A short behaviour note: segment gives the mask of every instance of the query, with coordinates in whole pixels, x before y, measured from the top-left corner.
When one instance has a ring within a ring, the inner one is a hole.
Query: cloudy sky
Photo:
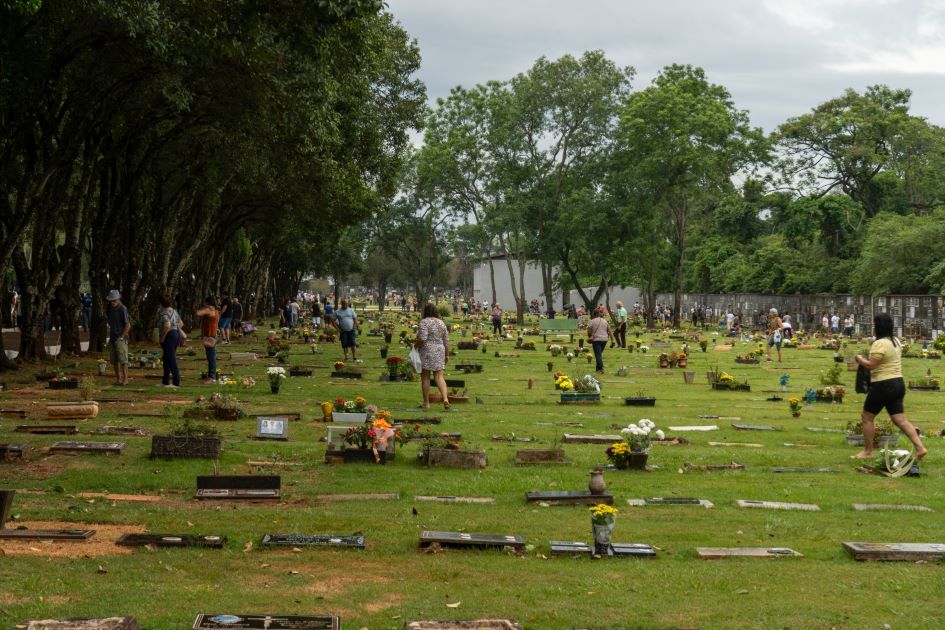
[[[504,80],[528,69],[540,55],[554,59],[565,54],[579,55],[587,49],[602,49],[616,64],[636,68],[635,88],[646,87],[661,68],[674,62],[703,66],[711,82],[726,85],[738,107],[749,111],[753,124],[770,131],[789,117],[800,115],[851,87],[861,92],[866,86],[879,83],[913,90],[912,112],[938,125],[945,125],[945,0],[388,0],[389,9],[418,43],[424,60],[419,77],[426,83],[431,103],[457,85],[470,86],[490,80]]]

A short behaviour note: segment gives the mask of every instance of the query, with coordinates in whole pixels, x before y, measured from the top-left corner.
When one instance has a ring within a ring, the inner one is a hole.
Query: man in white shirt
[[[831,332],[835,334],[840,332],[839,328],[840,318],[836,313],[831,316]]]

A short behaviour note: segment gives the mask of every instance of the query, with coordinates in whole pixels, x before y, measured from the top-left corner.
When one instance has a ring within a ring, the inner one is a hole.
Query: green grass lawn
[[[734,358],[752,348],[737,342],[732,350],[701,352],[695,343],[687,370],[697,373],[694,385],[686,385],[681,369],[657,369],[657,347],[646,354],[608,348],[600,405],[561,405],[546,363],[577,377],[594,370],[582,359],[551,358],[539,336],[536,351],[516,351],[512,340],[487,343],[487,352],[459,350],[449,363],[482,362],[483,373],[446,375],[466,380],[472,403],[454,406],[433,429],[461,432],[464,444],[487,451],[489,466],[481,471],[425,468],[416,463],[417,443],[404,445],[388,465],[326,465],[319,401],[361,395],[399,418],[419,418],[420,382],[383,383],[382,337],[368,336],[368,322],[359,338],[364,380],[329,380],[333,362],[342,357],[339,344],[321,344],[316,355],[299,339],[290,363],[317,367],[312,378],[289,378],[278,395],[270,394],[264,371],[272,359],[234,367],[225,357],[228,351],[264,350],[264,336],[219,347],[223,372],[258,379],[255,389],[225,388],[246,401],[248,412],[302,411],[303,421],[291,423],[288,443],[254,441],[254,419],[217,423],[225,438],[220,460],[149,460],[150,438],[100,436],[45,436],[14,433],[16,424],[40,424],[46,392],[20,396],[16,390],[35,386],[30,369],[4,375],[0,406],[30,408],[32,418],[0,420],[0,442],[27,442],[33,447],[26,460],[0,464],[0,487],[45,491],[17,495],[12,512],[20,519],[142,525],[157,533],[223,534],[229,538],[224,550],[139,550],[132,554],[63,558],[41,554],[0,556],[0,627],[33,618],[132,615],[147,629],[183,629],[201,612],[340,614],[345,628],[400,628],[409,619],[514,618],[528,628],[884,628],[939,628],[945,599],[941,564],[855,562],[840,542],[945,542],[940,516],[945,507],[940,437],[925,438],[930,451],[919,478],[890,479],[856,473],[843,434],[808,432],[807,427],[841,428],[858,416],[864,396],[853,393],[853,373],[842,373],[849,392],[843,405],[819,403],[792,419],[786,397],[804,393],[834,361],[829,351],[784,349],[784,364],[735,365]],[[606,461],[606,445],[564,444],[570,464],[515,467],[513,454],[520,448],[549,448],[567,433],[609,433],[644,416],[690,445],[652,447],[649,472],[608,470],[604,477],[619,509],[614,541],[649,543],[659,549],[656,560],[550,558],[549,540],[593,540],[586,506],[539,506],[525,503],[527,490],[586,490],[590,469]],[[196,358],[182,357],[184,387],[170,394],[133,369],[133,392],[109,385],[111,378],[99,378],[99,396],[136,397],[136,404],[104,404],[98,419],[75,422],[83,433],[103,425],[136,425],[158,434],[175,422],[184,406],[173,405],[175,417],[117,417],[118,411],[162,411],[165,403],[225,389],[199,384],[199,372],[207,368],[200,349]],[[280,473],[284,497],[281,502],[194,501],[196,475]],[[521,535],[529,545],[523,556],[497,551],[419,551],[418,534],[425,529]],[[259,550],[259,539],[266,533],[364,533],[369,545],[365,550]],[[943,429],[942,392],[908,392],[906,414],[929,436]],[[804,558],[699,560],[694,549],[700,546],[792,547]],[[43,449],[58,439],[121,440],[128,444],[122,456],[48,455]],[[716,506],[627,507],[627,499],[675,495],[708,499]],[[704,374],[715,365],[752,385],[752,392],[712,391]],[[737,499],[817,503],[819,513],[738,508]],[[160,503],[136,503],[76,497],[85,492],[162,494]],[[852,503],[922,504],[936,512],[854,512]],[[452,504],[414,501],[414,495],[494,496],[495,504]],[[319,501],[320,493],[400,493],[400,500]],[[943,371],[939,360],[903,359],[906,378]],[[699,419],[699,415],[738,416],[740,423],[783,427],[781,432],[735,431],[730,420]],[[683,464],[723,464],[744,463],[744,471],[682,473]],[[831,467],[834,474],[773,474],[771,466]],[[642,391],[658,398],[655,408],[626,407],[622,398]],[[682,434],[667,429],[670,425],[718,424],[720,431]],[[791,375],[784,402],[768,402],[783,373]],[[250,470],[248,459],[303,464]],[[764,448],[707,445],[710,441],[762,443]],[[493,434],[537,439],[535,444],[492,440]],[[82,359],[77,371],[92,373],[95,359]],[[66,399],[70,393],[49,392],[48,399]],[[582,428],[555,425],[581,421]],[[53,543],[35,542],[40,552]]]

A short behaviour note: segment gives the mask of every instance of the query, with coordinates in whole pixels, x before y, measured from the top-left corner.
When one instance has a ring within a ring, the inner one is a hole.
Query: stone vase
[[[606,484],[603,475],[603,471],[600,469],[596,469],[590,472],[590,480],[588,486],[589,491],[593,495],[602,495],[606,490]]]
[[[592,520],[592,530],[594,539],[595,553],[599,555],[607,555],[611,544],[613,530],[615,526],[615,520],[611,517],[603,521],[596,521]]]

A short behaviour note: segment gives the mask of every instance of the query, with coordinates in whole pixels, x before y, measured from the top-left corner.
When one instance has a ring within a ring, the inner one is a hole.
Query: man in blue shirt
[[[356,312],[349,305],[347,299],[341,299],[340,308],[334,314],[334,322],[340,332],[340,339],[344,355],[344,359],[348,361],[348,353],[350,348],[351,354],[351,359],[356,361]]]

